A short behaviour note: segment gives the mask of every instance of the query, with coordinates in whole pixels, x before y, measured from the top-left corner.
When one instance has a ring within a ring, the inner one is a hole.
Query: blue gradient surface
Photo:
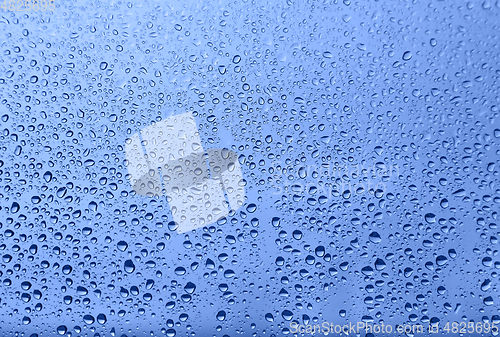
[[[426,327],[422,336],[456,336],[465,325],[467,335],[498,336],[490,327],[500,325],[498,214],[500,202],[499,27],[500,2],[412,1],[133,1],[56,1],[54,11],[0,11],[0,335],[5,336],[299,336],[322,335],[315,327],[367,324],[393,326],[393,332],[349,331],[349,336],[399,336],[397,325]],[[221,220],[187,233],[178,234],[167,198],[136,195],[128,178],[125,149],[127,138],[156,122],[189,111],[197,123],[204,150],[226,148],[237,153],[244,180],[245,204]],[[427,329],[438,324],[438,333]]]

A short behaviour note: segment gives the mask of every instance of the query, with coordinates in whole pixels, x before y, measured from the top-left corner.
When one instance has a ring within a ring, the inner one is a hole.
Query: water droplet
[[[67,327],[64,325],[60,325],[57,329],[57,334],[58,332],[61,336],[62,335],[66,334],[67,330]]]
[[[409,51],[407,51],[403,54],[402,59],[405,61],[409,61],[412,57],[412,53]]]
[[[432,224],[436,222],[436,218],[435,214],[431,213],[428,213],[425,215],[425,219],[427,223]]]
[[[219,311],[216,316],[217,320],[222,321],[226,319],[226,312],[224,311]]]
[[[441,255],[436,258],[436,263],[438,266],[442,266],[446,264],[448,261],[448,260],[445,256]]]
[[[89,315],[84,315],[83,320],[86,323],[84,324],[89,324],[89,325],[94,323],[95,320],[93,316]]]
[[[126,260],[124,264],[124,268],[125,272],[129,273],[129,274],[134,272],[135,270],[135,266],[132,260]]]
[[[293,317],[293,313],[289,310],[284,310],[283,312],[282,310],[282,315],[283,319],[287,320],[285,321],[290,321]]]

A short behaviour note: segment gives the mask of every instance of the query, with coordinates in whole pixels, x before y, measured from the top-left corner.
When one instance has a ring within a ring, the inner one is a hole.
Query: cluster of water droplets
[[[54,14],[7,14],[0,20],[4,41],[0,66],[0,332],[6,335],[129,336],[151,334],[178,335],[289,335],[292,322],[303,324],[366,322],[396,324],[423,324],[452,321],[499,322],[498,228],[500,136],[497,83],[500,77],[495,16],[499,6],[440,2],[424,8],[408,3],[377,5],[346,0],[321,3],[287,2],[257,6],[249,3],[219,5],[145,2],[71,8],[59,3]],[[205,148],[228,148],[239,154],[247,199],[244,206],[221,220],[190,233],[178,234],[166,199],[135,195],[128,180],[124,147],[127,138],[155,122],[188,110],[194,115]],[[431,30],[407,11],[437,23]],[[449,12],[470,24],[458,25]]]

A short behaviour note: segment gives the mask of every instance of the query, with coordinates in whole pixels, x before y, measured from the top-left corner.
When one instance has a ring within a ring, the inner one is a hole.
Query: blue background
[[[278,336],[289,333],[290,324],[354,323],[419,324],[478,321],[499,322],[498,237],[500,127],[499,120],[499,2],[411,1],[188,1],[74,1],[56,1],[54,12],[2,12],[0,20],[0,256],[0,331],[2,335],[141,336]],[[127,178],[124,145],[127,138],[155,121],[189,111],[195,116],[205,148],[229,148],[238,153],[246,184],[246,204],[226,219],[186,234],[176,234],[166,198],[148,198],[134,194]]]

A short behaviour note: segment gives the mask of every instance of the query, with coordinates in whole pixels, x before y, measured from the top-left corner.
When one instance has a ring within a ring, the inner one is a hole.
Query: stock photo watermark
[[[295,321],[290,323],[290,332],[294,333],[309,334],[316,334],[327,335],[331,334],[342,335],[358,335],[362,333],[368,334],[379,333],[389,334],[394,333],[410,335],[423,334],[435,334],[439,333],[452,334],[478,334],[491,332],[495,334],[499,332],[498,322],[482,322],[466,321],[458,322],[445,322],[429,323],[428,325],[416,324],[400,324],[394,325],[381,323],[376,324],[365,322],[350,322],[347,324],[336,324],[329,322],[324,322],[321,324],[299,324]]]
[[[309,165],[303,166],[295,170],[288,170],[281,165],[281,162],[275,161],[271,169],[273,170],[275,180],[274,189],[271,193],[275,195],[280,195],[286,192],[291,192],[295,195],[314,194],[321,196],[322,201],[326,202],[332,197],[340,197],[348,198],[353,194],[360,195],[366,193],[373,193],[382,194],[387,191],[387,183],[399,176],[400,168],[398,164],[386,164],[381,162],[368,164],[342,164],[324,163],[320,165]]]
[[[157,122],[141,130],[126,141],[125,148],[128,174],[133,190],[139,195],[148,197],[165,196],[169,204],[178,233],[182,233],[206,226],[228,215],[230,210],[236,210],[244,204],[245,194],[242,172],[236,152],[226,149],[212,149],[204,150],[195,120],[191,113],[184,113]]]

